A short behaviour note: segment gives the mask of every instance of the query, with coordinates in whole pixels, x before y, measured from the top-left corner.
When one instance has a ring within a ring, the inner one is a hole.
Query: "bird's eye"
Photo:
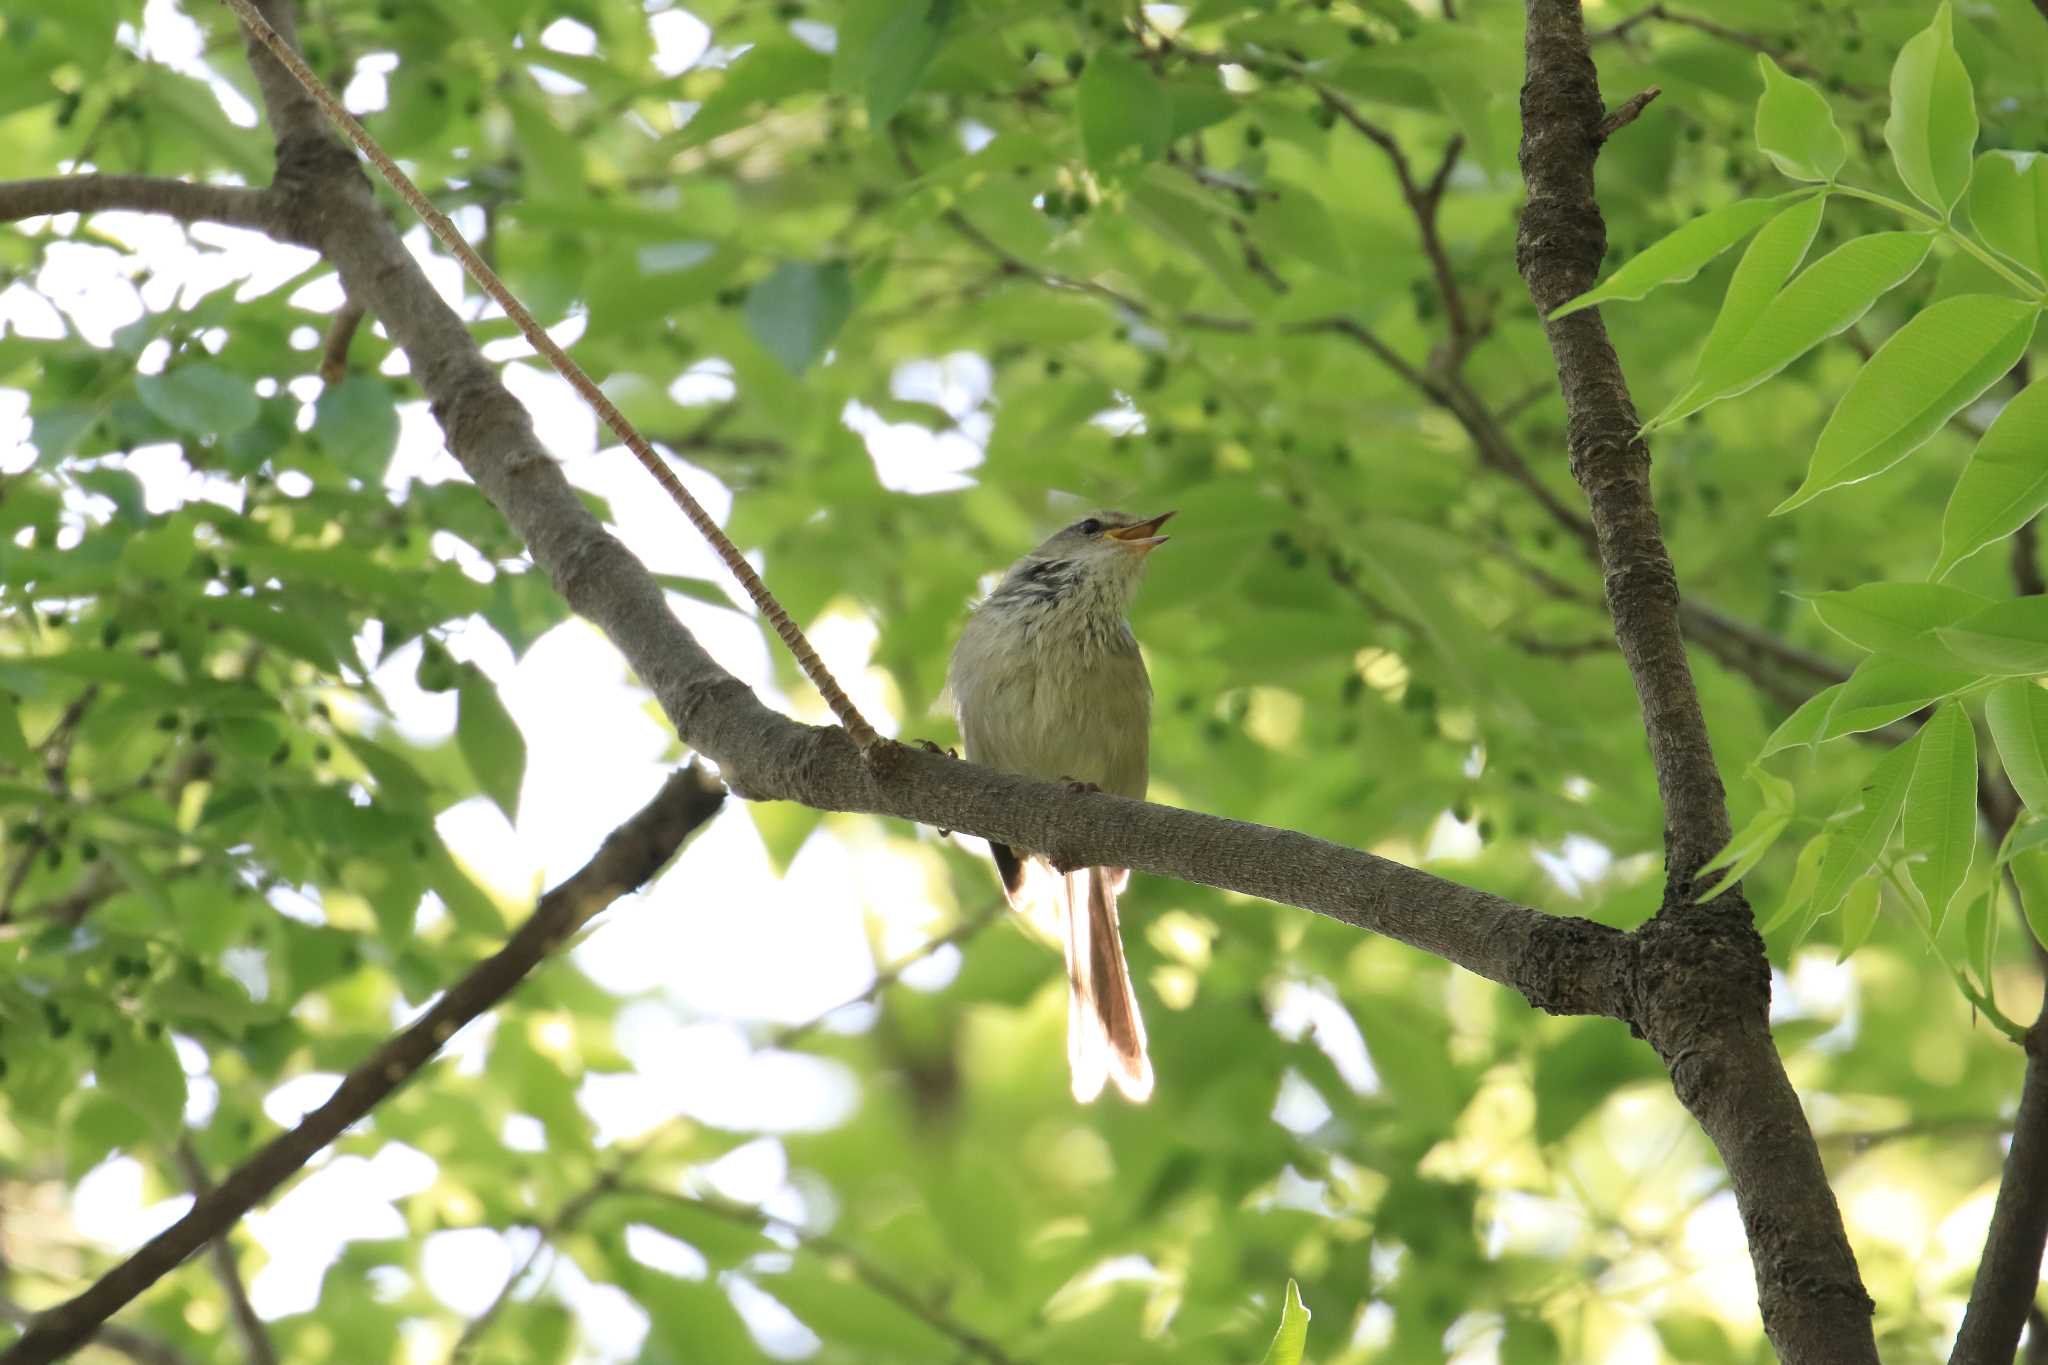
[[[1103,529],[1103,525],[1098,519],[1090,518],[1081,522],[1077,528],[1082,534],[1092,536],[1100,533]]]

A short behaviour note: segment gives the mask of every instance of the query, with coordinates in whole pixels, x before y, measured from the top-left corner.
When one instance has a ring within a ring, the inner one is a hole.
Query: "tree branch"
[[[267,232],[273,230],[278,218],[274,199],[268,190],[198,184],[164,177],[96,174],[0,182],[0,222],[63,213],[89,213],[117,210],[162,214],[186,223],[207,221]]]
[[[1595,308],[1550,321],[1549,312],[1593,283],[1607,241],[1593,186],[1604,109],[1577,0],[1528,0],[1520,162],[1529,193],[1517,240],[1517,263],[1545,326],[1566,400],[1570,470],[1587,496],[1615,632],[1638,695],[1665,813],[1668,888],[1664,907],[1634,938],[1638,1008],[1630,1020],[1665,1060],[1676,1093],[1717,1148],[1730,1174],[1757,1277],[1760,1312],[1772,1344],[1787,1362],[1876,1362],[1871,1311],[1816,1144],[1769,1035],[1769,969],[1746,903],[1737,890],[1704,905],[1693,904],[1693,877],[1730,836],[1726,803],[1680,632],[1678,584],[1650,495],[1649,458],[1624,375]]]
[[[2044,973],[2044,999],[2035,1023],[2026,1035],[2020,1096],[1990,1225],[1950,1360],[1951,1365],[2003,1365],[2013,1359],[2041,1281],[2044,1243],[2048,1243],[2048,946],[2036,940],[2029,925],[2021,926]],[[2021,812],[2021,800],[2007,777],[1994,771],[1980,780],[1978,804],[1993,839],[2002,842]],[[2017,593],[2023,597],[2047,592],[2036,555],[2036,522],[2029,520],[2014,537],[2011,569]],[[2017,906],[2021,892],[2008,867],[2006,873]]]
[[[125,1356],[138,1365],[193,1365],[191,1359],[169,1342],[119,1324],[107,1323],[101,1325],[90,1339],[93,1344]],[[36,1315],[26,1308],[10,1301],[0,1301],[0,1317],[12,1322],[24,1324],[33,1320]]]
[[[215,1239],[429,1061],[459,1028],[502,1000],[581,925],[621,895],[647,882],[718,808],[725,793],[695,765],[676,771],[647,805],[609,835],[589,863],[548,894],[502,948],[456,983],[416,1022],[392,1038],[346,1076],[330,1099],[235,1169],[179,1219],[78,1296],[38,1316],[25,1334],[0,1355],[0,1365],[41,1365],[69,1353],[90,1338],[112,1314],[210,1240]]]
[[[2025,1049],[2026,1061],[2017,1113],[1983,1253],[1976,1272],[1962,1324],[1950,1357],[1950,1365],[2004,1365],[2012,1360],[2041,1282],[2044,1241],[2048,1241],[2048,1003],[2044,1003],[2042,1014],[2028,1034]]]
[[[1665,814],[1667,859],[1673,882],[1686,882],[1730,837],[1726,803],[1679,629],[1677,581],[1651,498],[1648,451],[1624,376],[1597,310],[1588,309],[1545,324],[1566,401],[1571,472],[1586,494],[1616,633],[1639,696]],[[1594,199],[1593,168],[1603,111],[1576,4],[1530,0],[1529,75],[1523,93],[1524,136],[1520,156],[1529,194],[1518,237],[1516,260],[1540,315],[1545,315],[1592,284],[1606,247],[1605,228]]]

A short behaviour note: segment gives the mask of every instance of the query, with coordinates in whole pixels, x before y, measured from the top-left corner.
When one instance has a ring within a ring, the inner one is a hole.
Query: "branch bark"
[[[266,190],[198,184],[169,178],[133,175],[78,175],[0,183],[0,221],[67,213],[88,213],[115,210],[162,214],[187,223],[208,221],[269,232],[276,221],[272,195]]]
[[[502,949],[470,971],[410,1027],[393,1037],[345,1077],[331,1098],[230,1173],[183,1216],[78,1296],[38,1316],[21,1338],[0,1355],[0,1365],[38,1365],[61,1358],[91,1338],[114,1313],[208,1242],[217,1238],[345,1130],[415,1074],[465,1024],[502,1000],[583,923],[619,896],[648,881],[722,804],[723,790],[694,765],[674,773],[651,802],[610,834],[588,864],[548,894]]]
[[[2028,1035],[2021,1095],[1985,1247],[1977,1269],[1963,1321],[1950,1357],[1951,1365],[2005,1365],[2013,1359],[2041,1282],[2044,1240],[2048,1240],[2048,1002]]]
[[[1665,813],[1668,894],[1662,911],[1635,935],[1637,1005],[1629,1018],[1665,1061],[1678,1096],[1713,1142],[1729,1171],[1755,1268],[1762,1319],[1773,1345],[1787,1362],[1876,1362],[1871,1300],[1864,1290],[1819,1153],[1769,1034],[1769,970],[1745,900],[1733,891],[1706,905],[1693,904],[1694,876],[1730,836],[1726,803],[1681,635],[1678,584],[1652,502],[1648,458],[1627,383],[1596,309],[1549,321],[1550,310],[1592,285],[1606,248],[1605,227],[1594,195],[1594,170],[1605,114],[1578,0],[1528,0],[1521,163],[1529,194],[1517,241],[1517,263],[1546,327],[1566,403],[1570,468],[1588,501],[1617,641],[1636,687]]]

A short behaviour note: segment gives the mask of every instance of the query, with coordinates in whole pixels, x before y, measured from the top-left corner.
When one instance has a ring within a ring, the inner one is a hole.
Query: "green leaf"
[[[1969,182],[1978,126],[1971,80],[1953,45],[1951,8],[1945,0],[1931,23],[1900,50],[1891,74],[1891,107],[1884,134],[1902,181],[1919,198],[1945,217],[1961,198]]]
[[[1964,949],[1967,962],[1979,983],[1989,995],[1990,969],[1996,937],[1995,891],[1990,891],[1974,898],[1967,909],[1964,922]]]
[[[2048,273],[2048,158],[2035,151],[1991,150],[1978,157],[1970,187],[1970,216],[1973,227],[1988,245],[2039,276]]]
[[[718,88],[710,93],[677,136],[683,145],[692,146],[740,127],[757,104],[776,104],[795,94],[823,90],[831,83],[833,60],[791,37],[772,34],[733,57]]]
[[[1720,399],[1739,395],[1771,377],[1814,346],[1855,324],[1881,296],[1915,274],[1931,248],[1932,236],[1921,232],[1884,232],[1854,238],[1805,269],[1754,315],[1754,322],[1740,332],[1717,321],[1691,387],[1645,428],[1666,426]],[[1732,285],[1725,311],[1737,301]],[[1783,251],[1783,244],[1773,243],[1774,251]]]
[[[349,473],[369,484],[381,484],[398,443],[400,425],[391,388],[382,380],[365,376],[349,376],[340,383],[326,387],[315,402],[316,416],[310,434]]]
[[[340,665],[334,650],[313,619],[264,600],[239,597],[215,597],[204,599],[200,605],[203,613],[215,621],[241,631],[255,639],[311,663],[328,674],[339,674]]]
[[[748,801],[745,807],[759,834],[777,876],[786,876],[793,859],[823,821],[824,812],[795,802],[781,801]]]
[[[170,426],[192,435],[229,436],[253,424],[259,413],[258,400],[250,382],[204,362],[192,362],[153,376],[137,376],[136,393],[145,407]]]
[[[1898,823],[1908,784],[1918,755],[1919,736],[1895,748],[1876,763],[1857,792],[1851,795],[1830,820],[1831,838],[1817,878],[1813,904],[1815,915],[1825,915],[1840,903],[1853,883],[1871,869]]]
[[[1812,837],[1802,849],[1796,861],[1794,874],[1784,899],[1777,910],[1759,926],[1759,933],[1769,935],[1810,904],[1817,883],[1822,862],[1833,839],[1830,833],[1823,832]]]
[[[1550,316],[1553,320],[1611,300],[1639,300],[1663,285],[1683,282],[1694,278],[1703,267],[1764,224],[1789,213],[1802,211],[1802,206],[1786,207],[1787,197],[1768,199],[1743,199],[1721,207],[1689,221],[1633,256],[1600,284],[1557,308]],[[1814,207],[1803,211],[1817,220],[1820,200],[1802,193],[1799,200]]]
[[[2013,680],[1994,687],[1985,697],[1986,718],[2007,777],[2035,817],[2048,818],[2048,692],[2032,680]]]
[[[1171,96],[1145,65],[1114,51],[1101,50],[1092,57],[1079,80],[1076,101],[1082,142],[1090,164],[1098,171],[1108,170],[1128,151],[1136,149],[1140,161],[1153,161],[1165,151],[1172,128]]]
[[[1981,680],[1977,673],[1914,655],[1877,654],[1866,658],[1836,695],[1817,737],[1823,741],[1879,728]]]
[[[1932,576],[1938,579],[1986,545],[2013,533],[2048,506],[2048,380],[2029,385],[2004,406],[1978,443],[1955,488],[1943,517],[1941,553]]]
[[[1812,746],[1821,742],[1823,728],[1845,684],[1834,684],[1810,697],[1779,725],[1766,740],[1758,754],[1759,759],[1766,758],[1787,748]]]
[[[1847,158],[1847,146],[1825,97],[1814,87],[1782,70],[1769,54],[1760,54],[1757,60],[1766,86],[1757,106],[1755,125],[1756,143],[1785,176],[1801,180],[1833,182]]]
[[[1918,755],[1909,785],[1902,821],[1904,850],[1911,859],[1909,871],[1928,908],[1937,931],[1973,862],[1976,835],[1978,774],[1975,730],[1961,703],[1952,701],[1943,704],[1921,730]]]
[[[2048,855],[2035,848],[2013,859],[2014,880],[2018,884],[2022,913],[2034,937],[2044,948],[2048,948]]]
[[[1788,512],[1830,489],[1867,479],[1885,471],[1923,444],[1953,416],[2010,371],[2030,343],[2040,312],[2036,303],[1987,295],[1964,295],[1943,300],[1922,311],[1885,342],[1857,376],[1822,433],[1804,485],[1775,509],[1773,515]]]
[[[1296,1282],[1290,1277],[1286,1290],[1281,1322],[1261,1365],[1299,1365],[1305,1352],[1307,1329],[1311,1314],[1302,1301]]]
[[[879,131],[914,93],[940,44],[957,5],[955,0],[855,0],[840,22],[832,72],[834,87],[860,95],[866,104],[870,127]]]
[[[527,752],[523,737],[490,680],[472,665],[463,665],[458,692],[459,702],[456,732],[457,745],[480,788],[504,814],[515,825]]]
[[[2022,597],[1994,604],[1937,633],[1941,642],[1957,658],[1981,669],[1987,675],[2048,674],[2048,597]]]
[[[793,375],[799,375],[822,356],[851,313],[854,299],[850,273],[844,264],[836,262],[821,264],[789,261],[749,290],[745,307],[745,318],[756,339]]]
[[[178,1131],[186,1101],[186,1078],[170,1040],[159,1031],[153,1038],[124,1026],[113,1028],[110,1045],[93,1065],[99,1083],[145,1116],[160,1135],[168,1136]]]
[[[0,691],[0,761],[18,768],[27,768],[35,762],[35,754],[28,743],[20,721],[18,708],[13,697],[5,691]]]
[[[1724,867],[1729,868],[1725,874],[1695,898],[1702,902],[1713,899],[1746,876],[1771,849],[1790,822],[1790,812],[1768,808],[1761,811],[1712,859],[1700,869],[1700,877]]]
[[[1860,880],[1849,890],[1840,907],[1842,920],[1838,963],[1846,961],[1868,938],[1877,920],[1881,901],[1882,880],[1875,873]]]
[[[1725,368],[1738,353],[1744,339],[1804,259],[1823,218],[1827,195],[1806,195],[1763,226],[1737,263],[1721,306],[1696,365],[1691,393],[1701,375]],[[1666,419],[1661,415],[1652,425]]]
[[[1908,649],[1922,642],[1926,635],[1956,623],[1990,605],[1986,599],[1960,589],[1929,583],[1887,582],[1867,584],[1851,590],[1816,594],[1806,598],[1825,625],[1849,642],[1872,652]]]

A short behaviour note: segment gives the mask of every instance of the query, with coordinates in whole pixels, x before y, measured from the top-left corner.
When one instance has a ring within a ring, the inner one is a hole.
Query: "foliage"
[[[330,3],[302,15],[306,52],[428,189],[640,426],[733,499],[730,529],[799,621],[872,621],[874,686],[906,735],[932,734],[948,644],[979,581],[1066,513],[1048,491],[1180,515],[1136,608],[1156,687],[1154,797],[1367,846],[1523,902],[1626,926],[1656,908],[1661,821],[1639,722],[1578,530],[1550,353],[1514,270],[1520,7],[1501,0],[1199,0],[1181,8],[963,0],[696,4],[714,46],[662,74],[691,21],[634,3]],[[1057,967],[1008,926],[972,935],[949,982],[891,985],[827,1029],[743,1020],[760,1055],[804,1051],[852,1082],[844,1119],[766,1135],[679,1117],[623,1144],[599,1133],[585,1082],[626,1072],[627,1007],[572,958],[539,972],[464,1064],[435,1065],[339,1144],[346,1158],[412,1147],[434,1164],[396,1234],[351,1243],[312,1308],[271,1325],[285,1358],[445,1355],[467,1317],[432,1292],[425,1247],[447,1230],[540,1228],[575,1278],[620,1288],[646,1317],[644,1360],[762,1359],[764,1295],[809,1328],[817,1361],[1274,1359],[1431,1359],[1496,1343],[1503,1360],[1587,1359],[1649,1332],[1677,1360],[1758,1359],[1755,1315],[1712,1283],[1741,1253],[1701,1249],[1732,1223],[1709,1154],[1650,1054],[1605,1021],[1543,1019],[1503,992],[1349,928],[1139,878],[1125,916],[1161,1082],[1150,1106],[1074,1108],[1064,1090]],[[1686,597],[1747,633],[1689,623],[1709,721],[1745,826],[1721,864],[1745,882],[1782,978],[1778,1035],[1830,1155],[1891,1360],[1932,1358],[1970,1270],[1932,1231],[1994,1181],[2019,1061],[1997,1029],[2035,988],[2023,924],[2048,925],[2048,597],[2017,595],[2004,548],[2048,503],[2048,416],[2030,371],[2048,244],[2048,29],[2022,0],[1938,12],[1915,0],[1719,0],[1706,28],[1627,3],[1595,50],[1610,106],[1654,83],[1664,95],[1606,145],[1600,187],[1616,268],[1587,298],[1606,310],[1652,436],[1661,514]],[[401,440],[419,408],[402,358],[366,323],[334,383],[317,378],[336,300],[323,268],[169,297],[151,289],[135,223],[109,215],[0,237],[10,297],[55,299],[67,316],[0,336],[0,383],[25,396],[29,437],[0,486],[1,1156],[14,1183],[70,1187],[116,1152],[141,1161],[152,1197],[177,1192],[179,1118],[205,1167],[225,1171],[275,1130],[279,1084],[344,1069],[502,938],[529,889],[455,856],[445,813],[479,797],[518,820],[536,796],[498,653],[523,660],[564,615],[492,508],[463,481],[421,479]],[[136,44],[145,16],[131,0],[25,0],[0,21],[0,176],[80,169],[262,183],[270,148],[191,63]],[[977,923],[994,885],[976,850],[769,805],[745,813],[782,869],[821,844],[885,847],[931,905],[834,904],[883,942]],[[591,1329],[529,1276],[469,1341],[480,1359],[572,1359]],[[197,1360],[235,1359],[219,1285],[194,1263],[129,1315]],[[38,1305],[74,1291],[106,1258],[59,1229],[10,1262],[6,1297]],[[631,915],[746,915],[748,888],[694,883],[689,854]],[[704,1173],[743,1144],[788,1166],[763,1206],[728,1204]],[[1999,840],[1976,819],[1977,756],[1996,757],[2030,813]],[[189,5],[223,90],[257,98],[226,12]],[[453,709],[433,736],[401,723],[392,658]],[[82,268],[136,308],[105,335],[67,282]],[[678,609],[705,620],[723,590],[675,577]],[[234,282],[234,240],[200,229],[192,247]],[[1910,1220],[1858,1211],[1869,1189],[1908,1191]],[[634,801],[593,782],[583,807]]]

